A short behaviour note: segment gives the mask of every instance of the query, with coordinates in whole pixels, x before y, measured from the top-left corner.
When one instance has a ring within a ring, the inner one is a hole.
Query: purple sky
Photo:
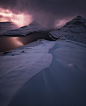
[[[56,21],[65,19],[68,20],[73,18],[77,16],[78,15],[80,15],[84,17],[85,19],[86,17],[86,0],[0,0],[0,8],[7,9],[11,10],[12,12],[17,14],[21,12],[21,13],[24,12],[32,16],[33,20],[35,20],[42,24],[44,24],[51,27],[51,26],[55,26],[53,25],[57,22]]]

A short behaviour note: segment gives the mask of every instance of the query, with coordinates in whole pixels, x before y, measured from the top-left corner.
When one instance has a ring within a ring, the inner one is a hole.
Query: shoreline
[[[17,48],[21,46],[23,46],[27,44],[38,40],[39,39],[43,39],[52,41],[53,40],[49,37],[48,32],[50,31],[42,31],[40,32],[35,32],[27,34],[27,36],[20,36],[22,35],[18,36],[20,35],[12,36],[0,36],[0,52],[4,52],[9,50]]]

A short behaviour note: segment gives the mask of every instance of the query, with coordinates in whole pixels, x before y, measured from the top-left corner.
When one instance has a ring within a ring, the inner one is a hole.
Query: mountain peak
[[[86,21],[82,16],[78,16],[71,21],[75,21],[75,20],[80,22],[85,21]]]
[[[72,20],[68,22],[67,22],[65,26],[81,26],[81,25],[86,27],[86,18],[85,20],[82,16],[78,16]]]
[[[5,31],[14,29],[18,28],[14,23],[10,22],[0,22],[0,34],[4,33]]]
[[[65,32],[69,32],[78,33],[85,33],[86,31],[86,19],[82,18],[84,17],[78,16],[77,17],[66,23],[67,24],[60,29],[61,30]]]
[[[36,26],[40,26],[37,22],[34,21],[28,25],[31,27]]]
[[[81,16],[77,16],[76,19],[85,19]]]

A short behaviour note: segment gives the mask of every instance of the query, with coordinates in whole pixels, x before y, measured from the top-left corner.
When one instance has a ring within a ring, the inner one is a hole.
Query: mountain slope
[[[60,29],[64,31],[66,32],[69,31],[75,33],[86,33],[86,19],[82,18],[81,16],[77,16],[76,18],[69,22],[67,22],[65,26]]]
[[[16,25],[11,22],[0,22],[0,34],[1,34],[7,31],[8,30],[10,30],[18,28]]]
[[[43,27],[36,23],[32,22],[29,26],[25,26],[21,27],[18,29],[6,31],[5,33],[1,34],[2,36],[7,35],[20,35],[25,36],[30,33],[32,32],[36,32],[45,31],[48,29],[44,27]]]
[[[55,37],[56,38],[62,38],[60,37],[65,36],[67,39],[76,41],[84,43],[86,43],[86,19],[82,18],[84,17],[78,16],[77,17],[73,19],[73,20],[66,23],[66,25],[61,28],[50,32],[49,34]]]

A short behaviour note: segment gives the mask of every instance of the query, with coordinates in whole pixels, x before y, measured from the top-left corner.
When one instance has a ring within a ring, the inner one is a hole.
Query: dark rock
[[[11,53],[7,51],[3,52],[4,55],[8,54],[6,53]]]

